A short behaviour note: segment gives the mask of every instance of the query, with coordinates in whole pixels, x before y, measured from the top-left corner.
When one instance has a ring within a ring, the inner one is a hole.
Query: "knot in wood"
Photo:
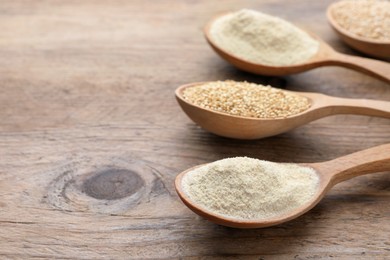
[[[135,193],[139,190],[144,186],[144,180],[135,172],[123,169],[110,169],[99,172],[95,175],[89,178],[83,183],[82,190],[85,193],[89,196],[97,199],[106,200],[114,200],[123,198],[131,195]]]

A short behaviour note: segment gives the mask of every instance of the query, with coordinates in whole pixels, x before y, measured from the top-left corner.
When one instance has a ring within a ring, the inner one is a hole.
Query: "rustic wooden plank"
[[[261,140],[243,141],[222,138],[208,133],[193,124],[182,112],[174,99],[173,90],[181,84],[198,81],[224,79],[246,80],[298,91],[316,91],[344,97],[363,97],[390,101],[389,85],[367,76],[343,68],[322,68],[297,75],[280,78],[255,76],[236,70],[216,56],[203,40],[202,27],[214,14],[245,7],[257,9],[284,17],[316,32],[339,51],[356,54],[340,42],[327,25],[324,10],[331,1],[237,1],[231,0],[222,2],[204,1],[43,1],[2,1],[0,9],[0,258],[82,259],[173,258],[187,257],[263,259],[284,258],[384,259],[390,256],[389,232],[390,172],[362,176],[336,186],[316,208],[298,219],[275,227],[253,230],[239,230],[214,225],[195,215],[181,203],[174,190],[173,181],[176,174],[191,166],[231,156],[248,156],[274,161],[313,162],[326,160],[390,141],[390,122],[386,119],[344,115],[325,118],[285,134]],[[133,174],[137,174],[142,181],[132,183]]]

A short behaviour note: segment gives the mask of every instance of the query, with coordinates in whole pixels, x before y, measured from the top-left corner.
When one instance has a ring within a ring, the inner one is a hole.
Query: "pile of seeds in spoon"
[[[214,82],[208,82],[204,84],[186,88],[183,92],[184,99],[193,104],[204,108],[232,115],[245,117],[262,118],[270,119],[279,118],[285,118],[302,112],[310,108],[311,103],[308,98],[275,88],[247,82],[225,81],[216,81]]]
[[[335,20],[341,27],[358,36],[375,40],[386,41],[390,41],[390,1],[384,1],[362,0],[359,1],[345,0],[335,3],[332,9],[332,15]]]

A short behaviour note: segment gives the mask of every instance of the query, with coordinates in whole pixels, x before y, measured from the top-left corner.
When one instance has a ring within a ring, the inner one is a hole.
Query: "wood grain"
[[[267,160],[310,163],[328,160],[390,141],[390,123],[388,119],[345,115],[331,116],[279,136],[253,141],[241,141],[219,137],[206,132],[195,125],[184,115],[174,98],[174,90],[180,85],[191,82],[226,79],[245,80],[297,91],[314,91],[339,97],[376,99],[390,101],[390,86],[371,77],[343,68],[321,68],[308,72],[281,78],[256,76],[236,70],[216,55],[203,38],[202,28],[210,18],[216,14],[245,7],[252,8],[283,17],[317,33],[339,52],[357,55],[338,39],[326,22],[325,11],[330,1],[290,1],[268,0],[257,2],[229,0],[220,5],[213,1],[91,1],[14,1],[2,1],[0,8],[0,258],[9,259],[60,259],[199,258],[240,257],[250,259],[296,258],[385,259],[390,256],[389,231],[390,174],[386,172],[363,176],[336,185],[318,206],[298,219],[272,228],[248,230],[226,228],[212,224],[194,214],[182,204],[174,190],[173,181],[178,173],[192,166],[231,156],[248,156]]]

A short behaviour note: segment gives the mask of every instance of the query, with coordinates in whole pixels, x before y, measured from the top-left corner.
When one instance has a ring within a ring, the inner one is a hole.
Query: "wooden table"
[[[218,57],[205,42],[202,33],[202,26],[215,14],[247,7],[283,17],[319,34],[337,50],[358,55],[339,40],[326,22],[325,10],[330,1],[283,1],[279,0],[253,1],[91,1],[35,1],[7,0],[0,4],[0,258],[81,259],[175,258],[186,257],[244,257],[248,259],[310,259],[314,258],[361,259],[384,259],[390,257],[390,176],[389,172],[362,176],[336,186],[317,207],[294,221],[266,229],[240,230],[218,226],[195,215],[182,204],[174,190],[173,181],[178,173],[191,166],[233,156],[247,156],[280,162],[314,162],[327,160],[390,141],[390,123],[388,119],[343,115],[322,119],[288,133],[262,140],[242,141],[223,138],[206,132],[190,121],[180,109],[174,98],[174,89],[182,84],[196,81],[229,79],[250,81],[298,91],[315,91],[342,97],[379,99],[390,101],[390,85],[348,69],[330,67],[281,78],[256,76],[237,70]]]

